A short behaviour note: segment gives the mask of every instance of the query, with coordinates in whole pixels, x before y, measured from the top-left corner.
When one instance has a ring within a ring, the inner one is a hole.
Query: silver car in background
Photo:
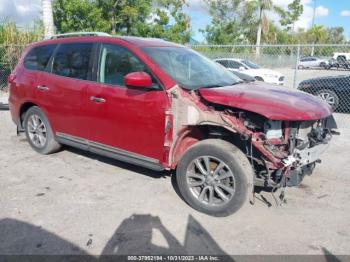
[[[324,58],[320,58],[311,56],[307,57],[303,57],[299,60],[298,65],[298,69],[315,68],[327,68],[328,64],[329,64],[329,60]]]

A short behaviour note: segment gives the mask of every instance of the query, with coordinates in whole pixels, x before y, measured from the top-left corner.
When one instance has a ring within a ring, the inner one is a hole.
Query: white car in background
[[[250,76],[254,77],[256,80],[265,82],[278,85],[284,85],[285,76],[282,74],[276,71],[269,69],[260,68],[259,66],[248,60],[243,59],[227,58],[221,58],[213,60],[222,65],[226,68],[231,71],[241,71]]]
[[[320,67],[325,68],[327,67],[329,63],[328,59],[326,59],[315,57],[309,56],[311,57],[304,57],[300,58],[298,65],[298,69],[313,68],[318,68]]]

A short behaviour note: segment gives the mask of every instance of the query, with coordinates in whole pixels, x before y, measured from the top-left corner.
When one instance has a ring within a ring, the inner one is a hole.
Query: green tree
[[[113,34],[117,33],[123,35],[130,35],[146,37],[157,37],[180,43],[184,43],[188,42],[191,34],[190,27],[190,18],[183,12],[183,8],[186,3],[186,0],[98,0],[98,6],[101,8],[104,19],[110,22]]]
[[[311,56],[313,56],[315,52],[315,48],[314,44],[324,44],[327,37],[327,33],[325,29],[322,25],[314,25],[313,27],[309,29],[306,33],[306,36],[309,42],[313,43],[313,45],[311,51]]]
[[[139,34],[143,36],[160,38],[175,42],[182,43],[188,43],[191,35],[190,18],[184,13],[183,8],[186,4],[186,0],[156,0],[153,4],[154,8],[150,15],[147,25],[138,26]]]
[[[98,6],[102,9],[103,17],[106,20],[110,22],[112,30],[112,34],[116,34],[116,33],[129,35],[133,34],[137,34],[137,28],[141,25],[145,23],[151,11],[152,5],[152,0],[98,0]]]
[[[327,32],[323,26],[321,25],[315,25],[307,31],[307,35],[309,42],[317,44],[323,44],[326,42],[327,36]]]
[[[76,31],[110,31],[110,23],[103,18],[102,14],[102,10],[97,6],[96,2],[88,0],[53,0],[53,9],[54,23],[58,32],[61,33]]]
[[[37,41],[42,40],[44,33],[44,29],[42,24],[40,20],[35,21],[33,27],[22,28],[18,28],[15,22],[4,20],[6,21],[0,22],[0,65],[2,69],[10,71],[14,69],[20,57],[25,46],[30,43]]]
[[[165,38],[171,41],[182,43],[188,43],[190,39],[191,33],[190,19],[188,15],[184,13],[183,8],[186,4],[186,0],[159,0],[161,5],[166,9],[170,11],[170,18],[174,20],[174,24],[170,23],[168,26],[168,34]]]
[[[257,25],[256,38],[256,55],[259,55],[260,51],[261,37],[262,33],[267,33],[269,29],[269,23],[266,12],[268,11],[273,12],[274,12],[280,15],[284,14],[284,10],[278,6],[273,4],[273,0],[249,0],[248,3],[258,15]]]
[[[206,0],[212,20],[211,24],[201,31],[205,36],[207,42],[211,43],[222,44],[245,43],[256,43],[257,47],[256,52],[258,55],[260,50],[259,46],[262,40],[268,43],[276,42],[281,35],[280,28],[273,24],[267,17],[267,12],[274,12],[281,15],[285,12],[281,7],[274,5],[272,0]],[[269,33],[270,27],[273,31]],[[284,34],[282,38],[286,38]]]
[[[335,44],[341,44],[346,42],[346,39],[344,33],[344,28],[342,27],[329,27],[331,28],[327,28],[326,31],[327,36],[326,37],[326,43]]]
[[[253,11],[254,11],[251,7],[246,4],[245,0],[205,0],[209,10],[209,13],[212,18],[211,24],[204,29],[200,30],[204,35],[208,43],[213,44],[221,44],[248,43],[249,41],[248,37],[250,34],[252,22]]]
[[[294,0],[293,2],[288,5],[288,10],[286,11],[280,12],[281,18],[280,22],[282,26],[286,26],[288,30],[290,30],[294,31],[295,27],[295,23],[299,18],[302,14],[304,10],[302,3],[301,5],[301,0]]]

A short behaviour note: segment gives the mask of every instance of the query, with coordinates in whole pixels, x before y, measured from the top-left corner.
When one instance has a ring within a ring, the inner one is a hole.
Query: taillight
[[[17,76],[13,73],[11,73],[8,77],[7,81],[9,84],[13,83],[16,77]]]

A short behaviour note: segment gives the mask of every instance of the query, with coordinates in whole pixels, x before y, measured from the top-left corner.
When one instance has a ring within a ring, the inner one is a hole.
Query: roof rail
[[[54,35],[47,38],[53,40],[51,39],[65,38],[69,37],[86,36],[111,36],[110,34],[102,32],[74,32],[70,33],[67,33]]]

